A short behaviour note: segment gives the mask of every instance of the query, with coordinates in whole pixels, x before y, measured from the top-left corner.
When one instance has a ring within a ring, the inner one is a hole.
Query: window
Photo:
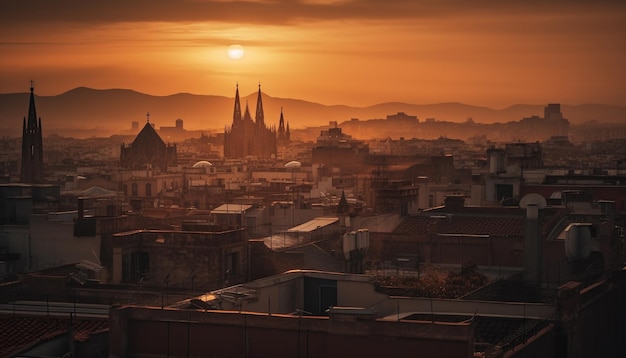
[[[145,196],[149,197],[152,196],[151,189],[151,183],[146,183],[145,186]]]
[[[131,188],[131,196],[135,197],[138,196],[138,184],[136,183],[132,183]]]
[[[142,282],[148,280],[148,276],[150,267],[149,262],[150,264],[149,253],[147,252],[136,251],[129,254],[124,255],[123,260],[123,277],[125,281],[130,282]]]
[[[506,199],[512,199],[513,197],[513,186],[509,184],[496,184],[496,191],[497,199],[498,201],[502,201]]]
[[[227,255],[226,266],[226,277],[230,277],[238,275],[239,257],[239,252],[234,252]]]

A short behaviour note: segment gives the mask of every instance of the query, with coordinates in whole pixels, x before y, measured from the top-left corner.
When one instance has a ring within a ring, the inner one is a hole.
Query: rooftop
[[[408,216],[401,221],[394,231],[396,233],[411,233],[420,232],[426,234],[456,234],[460,233],[468,235],[488,235],[492,237],[523,236],[525,232],[525,218],[523,215],[513,216],[471,216],[454,214],[442,215],[422,213],[414,216]]]
[[[245,212],[250,209],[253,205],[240,204],[226,203],[228,204],[223,204],[216,208],[211,211],[211,214],[241,214]]]
[[[286,231],[291,232],[311,232],[324,227],[332,224],[338,222],[339,219],[336,217],[320,217],[311,220],[300,225],[291,228]]]
[[[109,321],[100,319],[96,320],[60,318],[54,317],[32,317],[13,315],[0,315],[0,353],[0,357],[12,357],[38,344],[43,343],[66,334],[71,330],[74,341],[84,342],[88,340],[91,335],[103,332],[108,331]]]

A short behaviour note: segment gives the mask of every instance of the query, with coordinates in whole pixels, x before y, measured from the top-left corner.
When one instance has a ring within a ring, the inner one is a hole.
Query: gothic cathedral
[[[224,136],[224,158],[244,158],[250,156],[256,157],[260,159],[269,159],[276,158],[277,150],[277,135],[275,127],[273,128],[267,127],[264,120],[264,115],[261,90],[259,85],[256,109],[255,121],[252,120],[247,103],[243,115],[242,114],[238,86],[236,90],[233,117],[233,121],[231,127],[225,129]],[[281,110],[281,137],[284,138],[289,135],[288,129],[285,131],[284,122]]]

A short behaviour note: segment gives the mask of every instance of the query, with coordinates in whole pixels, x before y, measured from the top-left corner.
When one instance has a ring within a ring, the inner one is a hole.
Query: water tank
[[[346,233],[343,236],[343,250],[344,258],[347,260],[351,259],[350,258],[350,252],[355,250],[356,248],[356,238],[357,232],[353,231],[352,232]]]
[[[359,254],[363,255],[368,251],[370,243],[369,236],[369,230],[365,229],[359,229],[357,232],[356,249],[361,253]]]

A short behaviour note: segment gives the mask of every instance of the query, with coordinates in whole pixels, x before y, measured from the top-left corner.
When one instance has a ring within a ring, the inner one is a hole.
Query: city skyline
[[[5,56],[0,58],[3,80],[0,93],[26,92],[29,80],[34,80],[37,95],[56,95],[81,86],[101,89],[126,88],[153,95],[187,93],[231,96],[234,84],[253,89],[260,81],[264,91],[278,97],[304,99],[329,105],[336,104],[363,106],[386,102],[428,103],[457,102],[500,108],[517,103],[539,104],[557,102],[568,104],[601,103],[623,106],[626,87],[618,76],[626,54],[623,42],[626,25],[626,6],[617,1],[559,1],[512,3],[485,1],[472,2],[452,1],[443,5],[425,1],[416,2],[336,1],[328,0],[292,2],[274,1],[237,2],[209,1],[122,2],[113,6],[110,2],[90,4],[75,1],[12,3],[2,4],[0,42]]]

